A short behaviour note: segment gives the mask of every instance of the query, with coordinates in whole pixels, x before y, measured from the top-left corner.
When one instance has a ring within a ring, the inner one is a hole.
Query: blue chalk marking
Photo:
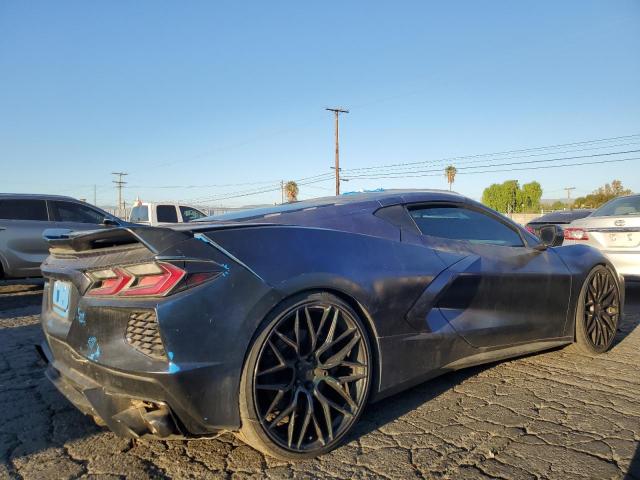
[[[101,354],[101,351],[95,336],[90,336],[87,343],[89,353],[87,358],[93,361],[97,361]]]
[[[174,363],[173,364],[174,352],[170,351],[166,353],[169,359],[169,367],[168,369],[169,373],[175,373],[179,371],[180,371],[180,367]]]
[[[77,318],[80,325],[85,326],[86,324],[86,320],[85,315],[86,317],[86,312],[78,307],[77,312]]]

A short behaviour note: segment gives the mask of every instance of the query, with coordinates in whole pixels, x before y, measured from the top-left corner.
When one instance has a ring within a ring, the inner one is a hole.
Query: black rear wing
[[[194,234],[213,230],[246,228],[269,226],[278,226],[270,223],[217,223],[181,224],[168,227],[157,227],[138,225],[132,225],[117,227],[107,227],[86,231],[75,231],[68,229],[48,229],[43,232],[43,237],[48,243],[51,252],[58,251],[71,251],[80,252],[105,248],[132,245],[138,243],[143,245],[153,253],[158,254],[177,244],[194,237]]]
[[[73,251],[77,252],[129,245],[139,243],[143,245],[153,253],[157,254],[176,244],[193,237],[193,233],[188,231],[175,231],[167,228],[139,226],[129,226],[125,227],[113,227],[87,231],[74,231],[66,229],[48,229],[43,232],[43,237],[48,243],[51,251]]]

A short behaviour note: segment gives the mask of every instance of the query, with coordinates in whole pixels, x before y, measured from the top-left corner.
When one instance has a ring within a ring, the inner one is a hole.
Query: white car
[[[137,201],[132,208],[128,220],[129,222],[146,225],[156,226],[171,223],[184,223],[194,221],[207,215],[200,210],[191,206],[175,203],[166,202],[160,203],[145,202]]]
[[[635,280],[640,279],[640,194],[614,198],[596,210],[588,217],[573,221],[569,226],[564,229],[564,244],[586,244],[601,250],[608,257],[620,274],[626,278]]]

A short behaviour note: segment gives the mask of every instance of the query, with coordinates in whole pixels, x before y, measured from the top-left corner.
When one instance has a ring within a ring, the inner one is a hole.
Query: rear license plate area
[[[53,282],[52,295],[52,311],[59,316],[66,320],[69,316],[71,293],[71,282],[57,280]]]

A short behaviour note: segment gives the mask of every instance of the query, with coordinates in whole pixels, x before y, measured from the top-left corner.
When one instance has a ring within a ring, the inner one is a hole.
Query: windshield
[[[610,201],[595,211],[592,215],[597,217],[602,216],[612,216],[635,215],[640,215],[640,195],[635,196],[621,197]]]
[[[149,221],[148,210],[148,205],[139,205],[141,206],[136,206],[132,208],[129,221],[134,222],[145,222]]]

